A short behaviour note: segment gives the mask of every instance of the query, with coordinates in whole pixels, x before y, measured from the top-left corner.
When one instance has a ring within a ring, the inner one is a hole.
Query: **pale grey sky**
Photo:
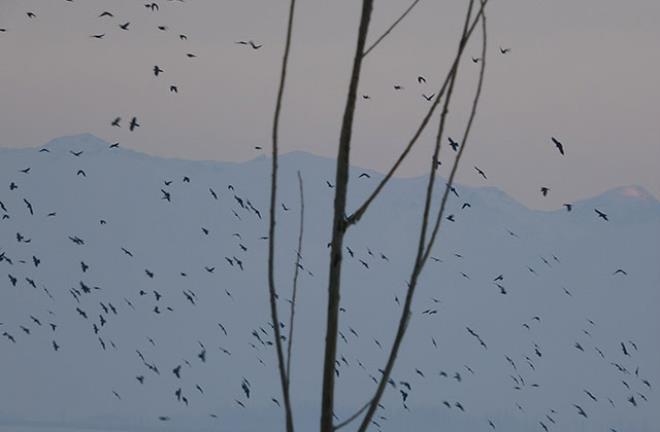
[[[231,0],[158,1],[161,10],[152,13],[138,0],[1,0],[0,9],[0,79],[0,147],[33,147],[59,136],[87,132],[145,153],[179,158],[241,161],[261,154],[253,146],[268,147],[287,8],[285,1]],[[459,180],[470,185],[486,184],[501,188],[532,208],[550,208],[621,185],[638,184],[660,197],[660,120],[660,49],[660,3],[655,0],[494,0],[488,7],[490,49],[483,98]],[[360,100],[354,136],[352,163],[382,171],[388,168],[415,128],[428,105],[421,93],[434,93],[454,51],[465,2],[423,0],[405,21],[367,58],[359,91],[372,99]],[[281,135],[283,151],[300,150],[334,158],[358,19],[359,1],[300,0],[298,6]],[[479,66],[466,59],[448,133],[458,138]],[[409,4],[409,0],[377,0],[370,35],[375,37]],[[418,175],[427,171],[434,131],[432,127],[401,171],[401,175]],[[566,157],[560,156],[549,139],[553,135],[565,143]],[[259,51],[234,43],[238,40],[254,40],[264,45]],[[130,134],[127,123],[134,114],[143,126]],[[468,49],[468,56],[479,54],[477,37]],[[121,130],[109,125],[119,115],[123,120]],[[487,172],[486,182],[473,169],[475,164]],[[415,82],[419,73],[429,79],[426,87]],[[548,198],[540,197],[540,186],[551,187]],[[165,70],[158,78],[151,73],[154,64]],[[113,13],[114,17],[97,18],[104,9]],[[512,48],[508,55],[499,54],[499,46]],[[179,86],[179,94],[169,93],[170,84]],[[130,20],[127,32],[117,26]],[[396,92],[392,85],[401,84],[405,89]],[[180,32],[189,36],[185,42],[179,39]],[[89,37],[105,33],[103,40]]]

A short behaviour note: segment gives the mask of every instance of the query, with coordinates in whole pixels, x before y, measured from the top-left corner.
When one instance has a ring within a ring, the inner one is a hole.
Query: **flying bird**
[[[554,137],[551,137],[552,142],[553,142],[559,151],[561,155],[565,155],[563,144]]]
[[[131,120],[129,127],[129,130],[132,131],[137,127],[139,127],[140,126],[137,121],[136,117],[133,117]]]
[[[597,209],[594,209],[594,210],[599,218],[601,218],[606,221],[608,221],[609,220],[607,214],[606,214],[602,212]]]
[[[32,204],[26,199],[24,198],[23,200],[27,207],[31,215],[34,215]]]
[[[452,149],[456,152],[458,150],[459,144],[450,137],[448,137],[449,144]]]
[[[484,171],[480,169],[476,166],[474,166],[475,170],[485,179],[487,179],[487,178]]]

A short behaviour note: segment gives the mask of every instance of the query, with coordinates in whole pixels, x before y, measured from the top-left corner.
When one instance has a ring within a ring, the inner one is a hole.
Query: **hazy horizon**
[[[279,4],[254,0],[234,1],[161,2],[159,12],[150,12],[141,2],[5,0],[0,7],[0,46],[3,52],[0,95],[7,102],[0,106],[1,147],[31,147],[60,136],[88,131],[109,141],[150,154],[199,160],[245,161],[259,154],[256,145],[268,152],[279,62],[283,47],[286,8]],[[624,2],[609,0],[535,2],[502,0],[489,6],[489,48],[484,94],[458,180],[469,185],[495,184],[532,208],[550,208],[621,185],[638,184],[660,197],[660,156],[658,111],[660,62],[656,41],[660,39],[660,4],[651,0]],[[359,91],[372,99],[359,101],[354,136],[352,163],[382,172],[392,164],[429,105],[421,96],[435,91],[457,43],[456,33],[465,4],[455,0],[438,4],[424,0],[366,60]],[[356,4],[301,2],[298,6],[281,128],[281,151],[304,150],[321,156],[335,157],[359,8]],[[448,136],[459,137],[478,69],[468,58],[479,54],[476,38],[468,47],[447,130]],[[433,124],[402,167],[399,175],[412,176],[427,173],[434,130]],[[373,40],[407,5],[407,1],[381,0],[376,3],[369,40]],[[445,175],[451,153],[444,139],[441,174]],[[137,116],[142,126],[130,134],[125,128],[130,117]],[[550,140],[553,135],[565,144],[566,156],[559,155]],[[258,51],[235,43],[240,40],[253,40],[264,45]],[[109,126],[116,116],[123,117],[124,129]],[[486,182],[474,171],[474,164],[488,173]],[[158,78],[151,73],[154,64],[165,70]],[[542,185],[551,189],[545,198],[538,193]],[[97,17],[104,9],[113,12],[114,17]],[[428,78],[425,86],[416,82],[418,74]],[[179,94],[169,93],[168,85],[178,85]],[[512,48],[506,56],[499,52],[499,47]],[[37,17],[29,19],[25,12],[33,11]],[[91,38],[92,34],[105,34],[103,39]],[[126,32],[118,26],[130,22]]]

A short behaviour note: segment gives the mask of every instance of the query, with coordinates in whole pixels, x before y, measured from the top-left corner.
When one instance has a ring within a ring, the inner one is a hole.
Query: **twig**
[[[277,293],[274,278],[275,237],[277,188],[278,154],[278,143],[279,121],[285,84],[290,48],[295,6],[295,0],[290,0],[285,48],[283,56],[280,79],[276,102],[272,132],[272,164],[271,187],[269,217],[268,272],[268,283],[272,324],[274,331],[276,352],[284,402],[287,432],[294,432],[292,408],[290,402],[289,381],[285,368],[277,306]]]
[[[369,400],[355,413],[349,417],[345,420],[334,426],[335,431],[340,429],[346,426],[356,419],[357,418],[369,407],[373,400]]]
[[[292,296],[288,338],[286,368],[287,384],[290,385],[290,381],[291,375],[290,371],[293,336],[295,309],[297,294],[297,286],[302,250],[302,243],[304,231],[304,203],[303,182],[300,170],[297,173],[299,187],[300,203],[300,222],[297,248],[293,284],[293,289]]]
[[[461,146],[455,160],[443,194],[440,207],[433,231],[423,258],[424,263],[428,259],[443,218],[447,200],[460,161],[467,142],[468,137],[476,114],[478,104],[481,94],[485,72],[486,62],[487,41],[486,18],[485,14],[481,18],[482,26],[482,46],[481,65],[478,83],[469,119],[461,141]]]
[[[414,0],[411,4],[403,13],[381,36],[377,38],[375,42],[368,47],[363,54],[363,57],[365,57],[394,29],[412,10],[419,2],[421,0]]]

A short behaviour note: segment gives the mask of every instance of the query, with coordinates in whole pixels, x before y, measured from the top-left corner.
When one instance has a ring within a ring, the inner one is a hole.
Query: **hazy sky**
[[[34,147],[58,136],[87,132],[129,148],[153,154],[190,159],[247,160],[260,154],[255,145],[268,150],[273,108],[286,22],[287,1],[213,0],[159,1],[160,11],[151,13],[139,0],[1,0],[0,9],[0,79],[0,147]],[[660,197],[659,143],[660,5],[656,0],[494,0],[488,7],[490,49],[484,94],[459,181],[500,187],[531,207],[550,208],[624,184],[639,184]],[[355,128],[352,163],[385,171],[397,156],[429,105],[421,96],[436,91],[456,47],[465,1],[422,0],[407,20],[367,57],[359,91],[372,99],[360,100]],[[282,121],[281,145],[284,151],[299,149],[334,158],[358,20],[359,2],[352,0],[298,1],[289,78]],[[448,132],[458,139],[479,68],[466,57]],[[370,35],[374,38],[409,4],[409,0],[380,0],[376,2]],[[400,175],[417,175],[427,172],[435,126],[426,133]],[[560,156],[549,139],[553,135],[565,143],[566,157]],[[234,42],[251,39],[264,45],[258,51]],[[135,114],[142,126],[131,134],[126,125]],[[480,53],[478,37],[468,48],[468,56]],[[117,115],[123,118],[121,130],[109,125]],[[165,70],[158,78],[151,73],[154,64]],[[420,74],[428,78],[427,86],[419,85],[415,78]],[[473,168],[477,164],[489,178],[485,182]],[[540,197],[540,186],[551,188],[548,198]],[[113,13],[114,17],[97,18],[104,9]],[[499,54],[499,46],[512,48],[508,55]],[[172,83],[180,88],[178,95],[168,92]],[[445,171],[451,150],[444,149]],[[130,21],[127,32],[117,25]],[[90,34],[105,34],[103,39],[90,38]],[[405,87],[395,92],[393,84]]]

